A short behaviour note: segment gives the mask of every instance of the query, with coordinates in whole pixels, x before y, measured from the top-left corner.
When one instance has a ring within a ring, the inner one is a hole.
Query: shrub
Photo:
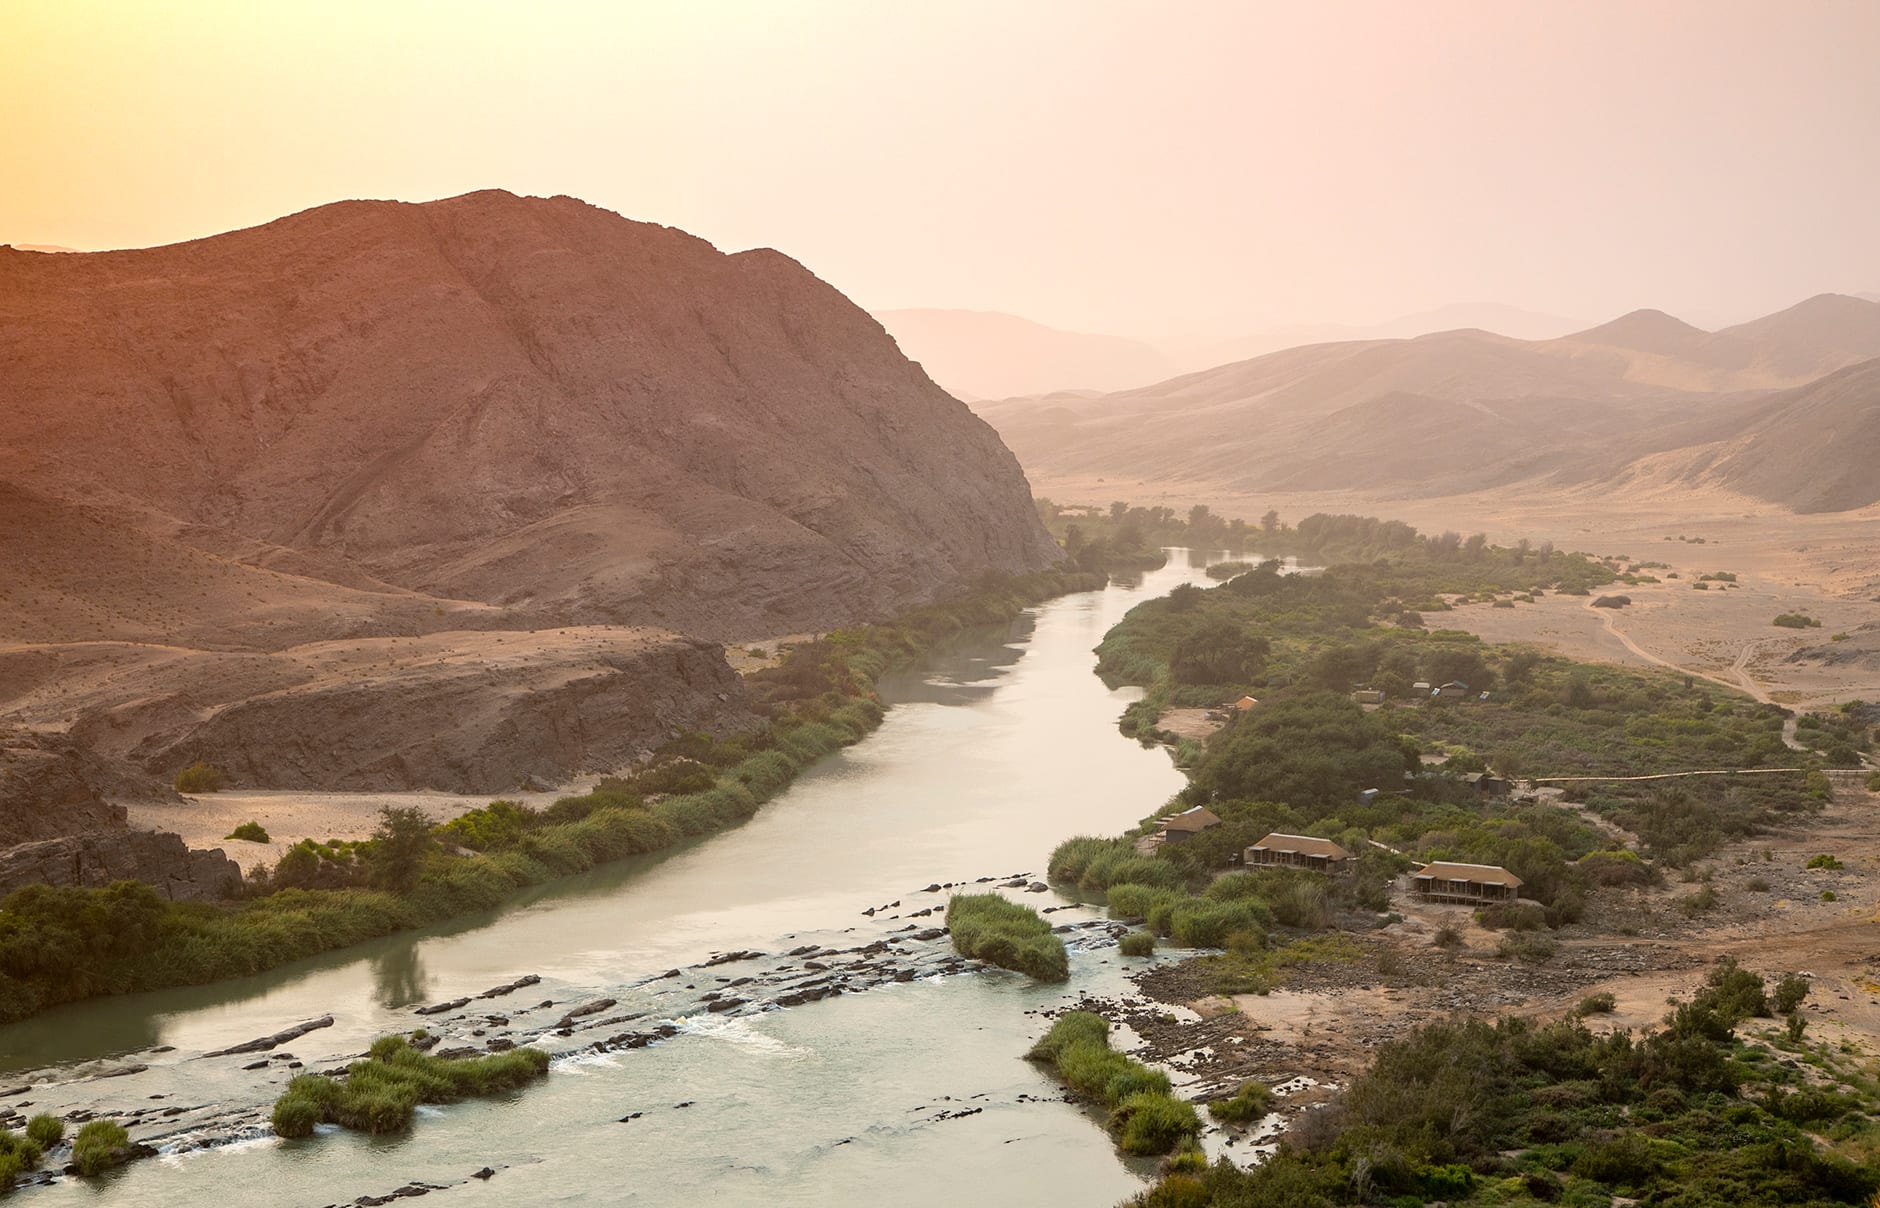
[[[258,822],[248,821],[237,826],[225,839],[232,840],[239,840],[264,844],[271,842],[268,832]]]
[[[1806,869],[1814,870],[1841,871],[1844,866],[1836,857],[1823,853],[1810,858],[1805,865]]]
[[[224,777],[221,770],[205,762],[198,761],[178,773],[172,783],[177,792],[192,794],[205,794],[219,791],[224,786]]]
[[[949,902],[945,919],[955,948],[960,954],[1049,981],[1069,980],[1068,957],[1063,943],[1038,912],[993,893],[955,895]]]
[[[1552,958],[1558,950],[1558,944],[1548,937],[1536,934],[1520,933],[1503,939],[1498,948],[1498,955],[1504,958],[1512,958],[1536,964],[1544,963]]]
[[[1794,1013],[1809,993],[1810,984],[1808,979],[1792,973],[1784,976],[1776,986],[1771,1005],[1776,1014],[1785,1016]]]
[[[311,1135],[316,1125],[321,1122],[323,1111],[321,1103],[310,1096],[290,1092],[279,1097],[273,1109],[271,1121],[274,1132],[284,1138],[297,1138]]]
[[[82,1176],[93,1176],[128,1160],[131,1155],[128,1134],[122,1125],[110,1120],[92,1120],[82,1126],[73,1142],[73,1161]]]
[[[1222,1123],[1245,1124],[1254,1122],[1272,1113],[1277,1102],[1277,1096],[1265,1085],[1257,1081],[1249,1080],[1242,1083],[1235,1095],[1208,1103],[1208,1113]]]
[[[1446,924],[1438,929],[1435,933],[1432,941],[1435,946],[1447,949],[1459,947],[1463,943],[1463,938],[1459,930],[1452,925]]]
[[[1591,607],[1615,609],[1622,608],[1630,605],[1632,601],[1630,597],[1625,595],[1602,595],[1592,601]]]
[[[0,1196],[13,1187],[15,1179],[21,1174],[38,1166],[43,1156],[43,1146],[32,1136],[30,1126],[27,1135],[21,1135],[0,1127]]]
[[[1137,930],[1124,935],[1118,944],[1122,955],[1134,957],[1146,957],[1154,952],[1156,938],[1152,932]]]
[[[64,1121],[58,1117],[44,1113],[33,1116],[28,1122],[25,1131],[27,1137],[42,1149],[50,1149],[59,1144],[64,1138]]]
[[[1118,1146],[1127,1153],[1135,1155],[1151,1155],[1167,1153],[1181,1141],[1195,1136],[1200,1131],[1200,1122],[1192,1105],[1165,1092],[1144,1091],[1128,1096],[1112,1109],[1109,1120],[1110,1129],[1118,1135]]]
[[[1595,1014],[1604,1014],[1613,1012],[1616,1008],[1616,997],[1610,992],[1598,992],[1582,998],[1575,1011],[1576,1016],[1584,1017]]]
[[[1818,620],[1801,613],[1784,613],[1776,616],[1771,623],[1775,626],[1798,629],[1821,627],[1822,622]]]

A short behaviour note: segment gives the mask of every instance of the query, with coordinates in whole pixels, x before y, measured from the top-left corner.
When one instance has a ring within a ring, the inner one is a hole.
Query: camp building
[[[1200,832],[1220,825],[1222,820],[1206,807],[1195,807],[1164,820],[1160,831],[1166,843],[1178,843],[1185,842]]]
[[[1247,867],[1297,867],[1322,872],[1341,872],[1347,870],[1355,860],[1354,856],[1339,845],[1327,839],[1273,832],[1244,850],[1242,863]]]
[[[1470,903],[1516,899],[1523,881],[1503,867],[1451,862],[1433,862],[1425,865],[1412,874],[1411,885],[1417,896],[1433,900]]]

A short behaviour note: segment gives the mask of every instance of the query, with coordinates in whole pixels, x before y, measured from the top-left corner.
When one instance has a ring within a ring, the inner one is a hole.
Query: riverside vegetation
[[[1200,1133],[1200,1121],[1192,1106],[1172,1094],[1167,1076],[1114,1050],[1108,1042],[1109,1023],[1099,1016],[1082,1010],[1063,1013],[1028,1053],[1028,1058],[1051,1068],[1076,1094],[1106,1110],[1106,1123],[1122,1151],[1135,1155],[1164,1155]]]
[[[515,1090],[546,1073],[550,1059],[546,1051],[526,1046],[482,1057],[450,1058],[433,1056],[415,1049],[404,1035],[391,1035],[375,1040],[366,1058],[350,1064],[343,1079],[311,1074],[295,1076],[272,1110],[272,1127],[280,1137],[308,1137],[319,1123],[331,1123],[370,1133],[396,1132],[408,1127],[418,1104],[443,1104]]]
[[[1061,982],[1069,979],[1069,967],[1065,944],[1036,911],[991,892],[974,894],[957,894],[949,900],[945,917],[953,946],[961,954],[1046,981]]]
[[[387,810],[374,837],[361,842],[300,842],[252,886],[251,900],[229,906],[164,900],[148,885],[124,881],[102,888],[28,886],[0,902],[0,1022],[16,1020],[55,1005],[91,997],[205,983],[258,972],[293,960],[492,907],[523,888],[630,856],[648,854],[744,821],[817,758],[857,741],[878,725],[884,712],[873,687],[878,675],[967,627],[1006,621],[1044,598],[1103,586],[1103,573],[1068,570],[986,582],[964,599],[923,609],[888,623],[838,630],[790,649],[779,666],[755,672],[749,682],[765,716],[761,727],[726,739],[690,734],[670,743],[633,775],[605,778],[589,793],[562,798],[541,811],[500,800],[436,828],[414,809]]]
[[[1838,1045],[1810,1043],[1794,1013],[1787,1031],[1744,1026],[1776,1012],[1762,977],[1727,962],[1715,968],[1691,1001],[1675,1004],[1660,1026],[1636,1037],[1626,1032],[1594,1033],[1575,1017],[1542,1024],[1520,1018],[1435,1022],[1381,1048],[1373,1064],[1328,1106],[1307,1112],[1272,1156],[1248,1171],[1224,1160],[1201,1172],[1173,1172],[1133,1202],[1136,1208],[1316,1208],[1361,1204],[1482,1206],[1633,1202],[1692,1208],[1764,1204],[1819,1206],[1869,1203],[1880,1181],[1872,1159],[1880,1140],[1873,1119],[1880,1110],[1880,1088],[1870,1062]]]
[[[1167,943],[1222,951],[1192,960],[1218,993],[1263,992],[1292,963],[1355,958],[1354,941],[1315,930],[1378,925],[1392,879],[1418,859],[1505,865],[1524,880],[1524,901],[1484,908],[1480,922],[1521,932],[1576,923],[1600,888],[1663,883],[1662,866],[1689,866],[1728,840],[1819,808],[1827,793],[1823,765],[1854,766],[1873,738],[1861,706],[1805,717],[1797,731],[1822,754],[1790,751],[1781,740],[1785,711],[1680,674],[1584,664],[1427,627],[1423,617],[1469,601],[1513,603],[1548,590],[1581,594],[1634,570],[1626,561],[1417,534],[1407,526],[1355,517],[1317,517],[1269,535],[1332,564],[1320,575],[1284,575],[1273,561],[1251,566],[1213,590],[1186,586],[1134,609],[1099,646],[1101,674],[1148,690],[1121,725],[1148,741],[1162,710],[1258,695],[1260,704],[1176,755],[1191,779],[1172,806],[1207,805],[1223,824],[1145,855],[1137,846],[1156,818],[1126,836],[1066,839],[1049,859],[1050,878],[1105,897],[1112,917],[1139,922],[1129,951]],[[1864,1203],[1878,1182],[1880,1080],[1858,1052],[1807,1043],[1797,1007],[1807,982],[1791,976],[1769,997],[1762,978],[1724,963],[1695,997],[1641,1037],[1595,1035],[1580,1020],[1612,1004],[1592,997],[1572,1018],[1548,1025],[1513,1019],[1432,1024],[1391,1045],[1331,1105],[1300,1120],[1276,1157],[1249,1172],[1179,1154],[1141,1207],[1304,1208],[1326,1204],[1601,1204],[1614,1195],[1675,1205]],[[1795,773],[1664,782],[1567,781],[1569,799],[1638,836],[1637,851],[1572,808],[1484,791],[1467,773],[1608,777],[1721,768],[1794,767]],[[1229,871],[1240,850],[1273,829],[1324,835],[1359,855],[1355,876],[1333,879],[1294,870]],[[1221,1119],[1254,1118],[1272,1106],[1258,1088],[1218,1103]],[[1503,954],[1545,962],[1555,944],[1518,933]],[[1787,1031],[1740,1037],[1746,1020],[1784,1014]],[[1366,710],[1352,698],[1359,687],[1378,692],[1386,704]],[[1453,699],[1413,684],[1467,683]]]

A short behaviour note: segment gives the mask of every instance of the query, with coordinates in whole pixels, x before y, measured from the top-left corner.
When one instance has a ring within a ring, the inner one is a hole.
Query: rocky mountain
[[[1523,341],[1472,330],[1442,332],[1407,340],[1352,341],[1297,347],[1132,390],[1088,397],[1062,394],[978,404],[1035,476],[1051,480],[1144,480],[1239,491],[1377,488],[1422,495],[1449,494],[1541,480],[1579,484],[1619,476],[1640,459],[1653,458],[1686,477],[1699,477],[1802,510],[1853,508],[1872,475],[1863,435],[1875,412],[1865,372],[1823,378],[1880,353],[1880,304],[1828,294],[1760,320],[1711,333],[1652,309],[1637,311],[1606,324],[1551,340]],[[1786,467],[1819,456],[1811,482]]]
[[[0,718],[71,729],[156,775],[211,749],[248,784],[496,788],[617,757],[677,727],[736,723],[742,699],[710,642],[821,629],[922,604],[989,573],[1040,569],[1059,555],[1035,517],[1023,472],[992,430],[908,361],[881,325],[793,260],[767,248],[728,255],[679,230],[627,220],[576,200],[481,192],[434,203],[341,202],[231,234],[155,249],[56,256],[0,250],[0,557]]]
[[[898,309],[872,312],[897,339],[903,351],[953,394],[964,399],[988,399],[1069,389],[1109,391],[1147,384],[1170,376],[1178,368],[1164,353],[1146,343],[1117,336],[1064,331],[1009,314],[945,309]]]

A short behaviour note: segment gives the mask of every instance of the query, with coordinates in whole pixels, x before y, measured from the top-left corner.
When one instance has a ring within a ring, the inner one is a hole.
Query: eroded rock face
[[[125,824],[125,809],[105,802],[91,774],[91,763],[75,744],[53,736],[17,731],[0,732],[0,848],[84,831],[122,828]]]
[[[755,723],[742,679],[731,670],[717,645],[669,634],[608,630],[566,630],[551,634],[474,635],[474,645],[447,644],[454,635],[408,644],[411,651],[374,674],[320,675],[287,687],[234,699],[205,717],[179,711],[175,725],[149,734],[123,754],[134,763],[155,770],[187,766],[198,759],[216,764],[233,783],[322,790],[434,789],[468,793],[500,793],[530,784],[560,784],[577,772],[620,769],[681,731],[733,731]],[[87,725],[85,733],[108,745],[106,727]]]
[[[212,900],[231,896],[239,889],[242,879],[240,867],[220,849],[198,850],[187,848],[180,837],[174,833],[121,830],[91,832],[14,846],[0,852],[0,896],[32,883],[60,886],[102,887],[118,880],[139,880],[151,884],[160,894],[175,900]]]

